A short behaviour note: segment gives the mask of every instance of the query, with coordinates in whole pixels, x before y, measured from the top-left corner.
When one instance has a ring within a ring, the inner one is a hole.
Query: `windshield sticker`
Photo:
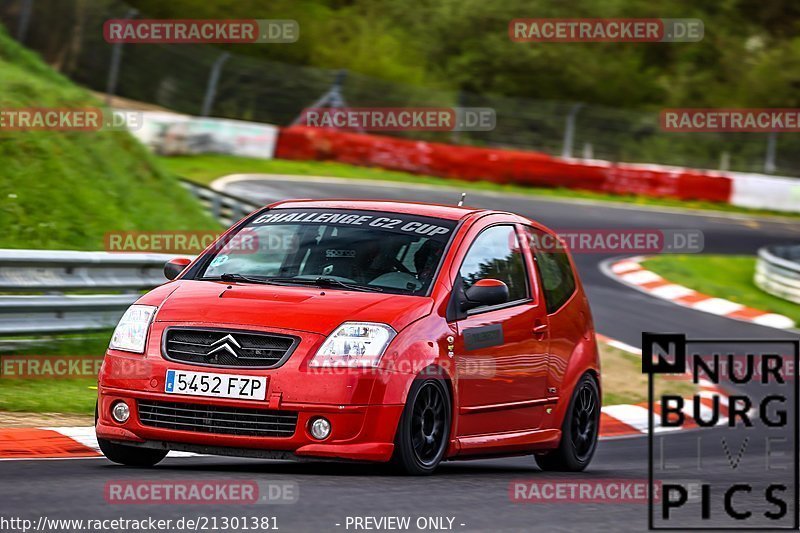
[[[356,250],[347,250],[327,249],[325,252],[326,258],[352,258],[356,257]]]
[[[254,219],[249,225],[300,224],[311,224],[378,228],[393,231],[434,237],[443,236],[449,234],[455,226],[455,222],[427,217],[412,216],[392,213],[388,217],[386,213],[316,211],[291,211],[275,210],[261,215]]]
[[[215,257],[209,266],[211,268],[219,266],[224,264],[229,261],[229,257],[226,255],[221,255],[216,257]]]

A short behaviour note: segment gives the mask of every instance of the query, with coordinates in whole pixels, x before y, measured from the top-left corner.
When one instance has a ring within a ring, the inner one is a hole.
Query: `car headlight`
[[[396,333],[390,326],[376,323],[358,322],[346,322],[337,328],[325,341],[309,364],[313,367],[372,367],[377,366],[389,342],[395,337]]]
[[[114,349],[138,353],[143,353],[145,349],[145,345],[150,324],[157,308],[153,306],[141,305],[132,305],[126,311],[117,325],[110,341],[109,348]]]

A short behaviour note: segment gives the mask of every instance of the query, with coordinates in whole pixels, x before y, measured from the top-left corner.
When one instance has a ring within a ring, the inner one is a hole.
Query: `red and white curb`
[[[87,458],[97,458],[102,456],[95,434],[95,429],[92,425],[84,427],[52,427],[30,428],[0,428],[0,460]],[[168,457],[188,457],[199,455],[194,453],[170,451]]]
[[[643,435],[648,433],[649,413],[647,401],[637,404],[603,406],[601,413],[601,438],[617,438]],[[721,388],[707,380],[700,380],[698,384],[700,401],[700,415],[703,420],[710,420],[713,413],[712,408],[715,396],[719,398],[719,418],[716,425],[723,425],[728,423],[728,406],[729,402],[728,393]],[[654,403],[654,434],[698,428],[693,415],[693,401],[686,400],[682,411],[684,415],[684,423],[678,427],[664,427],[661,423],[661,410],[659,404]],[[597,339],[615,348],[641,357],[642,353],[640,349],[602,335],[598,334]],[[687,374],[680,376],[673,376],[673,379],[691,381],[691,375]]]
[[[654,272],[647,270],[640,264],[647,257],[633,257],[624,259],[611,261],[603,264],[602,269],[609,276],[623,283],[655,297],[666,300],[685,307],[733,319],[745,321],[780,329],[790,329],[796,326],[794,321],[786,316],[751,308],[732,301],[703,294],[687,287],[670,282]]]

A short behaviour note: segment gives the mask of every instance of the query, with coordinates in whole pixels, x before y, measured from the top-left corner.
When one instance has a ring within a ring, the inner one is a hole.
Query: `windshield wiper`
[[[360,285],[341,281],[334,278],[321,276],[314,278],[273,277],[267,278],[263,281],[284,284],[296,284],[311,285],[323,287],[338,287],[345,288],[350,290],[368,292],[383,292],[383,290],[377,287]]]
[[[218,279],[222,281],[231,282],[242,282],[249,283],[266,284],[270,284],[270,281],[266,278],[256,278],[250,277],[235,273],[224,273],[218,278],[206,278],[207,280],[211,280]]]
[[[343,282],[334,278],[320,276],[315,278],[275,277],[270,277],[258,278],[246,276],[236,273],[223,273],[218,279],[222,281],[231,282],[240,282],[261,284],[284,285],[296,284],[317,286],[322,287],[338,287],[345,288],[350,290],[368,292],[384,292],[379,287],[365,286]],[[205,278],[211,280],[218,278]]]

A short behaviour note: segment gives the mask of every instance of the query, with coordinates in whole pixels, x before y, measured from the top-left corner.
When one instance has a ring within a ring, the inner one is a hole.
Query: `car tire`
[[[151,467],[155,465],[165,458],[168,452],[167,450],[160,450],[122,445],[114,443],[105,439],[97,438],[100,449],[107,459],[115,463],[127,466],[138,467]]]
[[[136,447],[117,444],[105,439],[97,437],[97,441],[100,449],[106,458],[115,463],[127,466],[138,467],[151,467],[155,465],[165,458],[169,450],[160,450]],[[98,419],[98,410],[96,404],[95,413],[95,427]]]
[[[406,475],[429,475],[434,472],[443,458],[448,446],[452,416],[451,401],[449,391],[443,379],[418,379],[413,382],[396,432],[394,453],[392,463],[397,471]]]
[[[601,405],[600,401],[599,388],[595,379],[591,374],[585,373],[574,389],[570,404],[562,425],[562,436],[558,448],[535,456],[538,466],[544,471],[581,472],[589,465],[596,450],[599,432],[600,412]]]

